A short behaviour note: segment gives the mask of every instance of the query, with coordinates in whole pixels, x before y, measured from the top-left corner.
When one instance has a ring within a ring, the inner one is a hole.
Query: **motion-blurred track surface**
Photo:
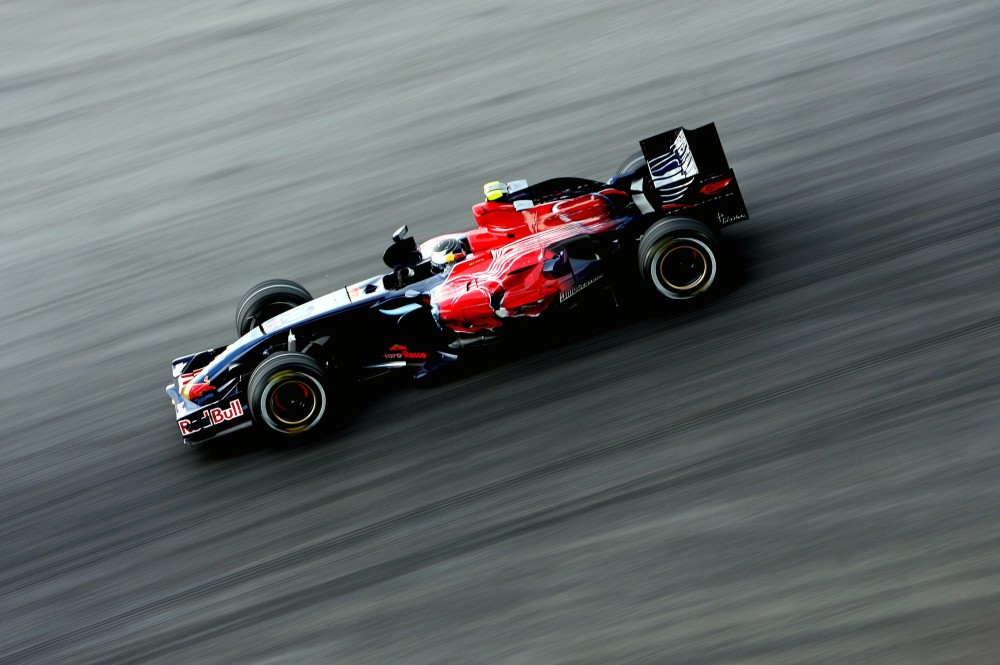
[[[463,2],[18,2],[0,3],[0,282],[3,286],[0,355],[0,663],[450,663],[1000,662],[999,262],[995,165],[1000,157],[1000,11],[995,2],[683,3]],[[340,435],[313,446],[204,455],[181,446],[163,389],[171,357],[230,341],[233,301],[249,284],[275,275],[298,279],[318,294],[374,272],[390,231],[405,221],[420,238],[467,226],[480,183],[497,178],[607,177],[638,139],[674,126],[716,121],[753,215],[730,235],[742,254],[743,283],[719,301],[681,316],[626,323],[424,389],[407,387],[370,403]]]

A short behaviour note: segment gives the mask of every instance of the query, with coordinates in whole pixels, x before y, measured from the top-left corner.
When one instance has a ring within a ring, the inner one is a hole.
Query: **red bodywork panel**
[[[472,209],[478,228],[465,234],[472,252],[465,260],[455,264],[444,283],[432,292],[432,303],[436,306],[440,323],[460,332],[477,332],[499,327],[507,316],[538,316],[562,294],[577,285],[573,275],[554,277],[543,275],[543,263],[556,255],[545,249],[558,241],[581,235],[589,235],[613,229],[620,223],[610,197],[628,197],[625,192],[610,188],[601,192],[543,204],[519,211],[511,203],[487,202],[476,204]]]

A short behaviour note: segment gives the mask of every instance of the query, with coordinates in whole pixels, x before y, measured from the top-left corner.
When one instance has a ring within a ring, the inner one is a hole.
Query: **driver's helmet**
[[[459,237],[449,237],[441,240],[435,244],[430,253],[430,261],[434,269],[438,271],[442,271],[448,266],[465,258],[466,254],[466,249],[464,244]]]

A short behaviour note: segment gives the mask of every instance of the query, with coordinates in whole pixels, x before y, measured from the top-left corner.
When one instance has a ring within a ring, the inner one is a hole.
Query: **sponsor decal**
[[[477,257],[472,258],[465,262],[464,268],[467,272],[468,267],[480,264],[490,260],[492,257],[488,254],[484,254],[484,255]]]
[[[244,411],[242,405],[238,399],[232,400],[227,408],[216,407],[202,411],[200,420],[182,419],[178,420],[178,425],[183,436],[187,436],[198,432],[203,429],[217,425],[227,421],[232,420],[244,415]]]
[[[280,315],[269,320],[261,325],[265,333],[270,333],[277,329],[305,319],[314,313],[315,307],[311,302],[299,306],[287,311]]]
[[[698,168],[684,132],[679,130],[670,143],[666,143],[670,133],[647,139],[641,142],[642,147],[654,186],[659,195],[661,205],[665,203],[673,203],[682,199],[688,187],[699,173]]]
[[[231,420],[243,415],[243,411],[241,403],[237,400],[231,400],[229,408],[211,408],[208,413],[212,425],[216,425],[228,420]]]
[[[197,383],[189,381],[181,387],[180,392],[183,397],[188,400],[193,400],[197,399],[206,393],[216,389],[208,381],[207,376]]]
[[[387,360],[399,360],[404,359],[411,360],[425,360],[427,356],[426,352],[410,351],[405,345],[395,344],[388,349],[383,355],[383,358]]]
[[[562,302],[572,297],[587,287],[601,279],[602,275],[599,274],[585,281],[580,283],[564,292],[561,293],[559,297],[559,301]]]
[[[724,225],[736,222],[742,220],[749,218],[745,213],[741,213],[734,215],[728,215],[721,213],[717,213],[717,218],[720,225]]]
[[[314,300],[294,308],[262,324],[263,329],[265,333],[270,333],[280,328],[287,327],[305,320],[319,313],[327,313],[351,303],[351,297],[346,286]]]
[[[370,297],[377,293],[380,289],[380,285],[370,282],[359,282],[359,283],[346,287],[348,296],[351,302],[353,302]]]
[[[700,189],[701,194],[709,196],[717,194],[721,190],[727,187],[733,180],[732,178],[726,178],[721,180],[710,182],[703,185]]]

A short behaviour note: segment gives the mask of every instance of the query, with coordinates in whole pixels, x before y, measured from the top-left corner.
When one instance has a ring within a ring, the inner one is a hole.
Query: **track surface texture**
[[[789,2],[437,2],[9,0],[0,4],[0,377],[0,663],[1000,663],[1000,278],[997,177],[1000,148],[1000,8],[994,0]],[[742,256],[742,281],[721,299],[683,314],[626,321],[468,372],[438,386],[404,386],[368,400],[342,432],[310,445],[280,448],[239,441],[207,453],[182,446],[164,390],[172,357],[231,341],[234,302],[250,284],[273,276],[296,279],[318,294],[379,271],[381,251],[401,222],[421,238],[472,225],[470,210],[486,180],[578,175],[605,179],[646,135],[715,120],[752,214],[728,235]]]

